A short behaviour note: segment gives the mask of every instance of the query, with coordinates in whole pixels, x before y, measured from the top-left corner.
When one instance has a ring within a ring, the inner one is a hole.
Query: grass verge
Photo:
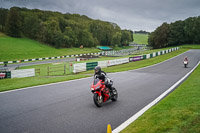
[[[200,49],[200,44],[186,44],[184,45],[179,46],[186,49]]]
[[[32,86],[45,84],[52,83],[69,80],[82,78],[91,76],[93,74],[93,70],[91,71],[84,72],[77,74],[71,74],[59,76],[46,76],[42,74],[39,76],[27,78],[22,78],[6,79],[0,80],[0,91],[5,91],[10,90],[27,87]],[[103,70],[109,73],[110,72],[117,72],[131,70],[147,66],[155,64],[161,62],[170,58],[178,55],[188,50],[184,49],[180,49],[180,50],[163,55],[159,56],[149,59],[136,62],[133,62],[116,66],[109,67],[107,68],[103,68]]]
[[[178,133],[176,132],[183,133],[195,133],[200,132],[200,77],[200,64],[195,71],[190,75],[186,81],[182,84],[172,93],[171,93],[165,98],[146,112],[133,123],[129,125],[126,129],[125,129],[120,133],[144,133],[149,132],[147,133],[163,132]]]
[[[41,43],[27,38],[16,38],[5,36],[4,34],[0,33],[0,50],[1,48],[0,57],[0,61],[12,61],[26,59],[38,58],[47,57],[51,57],[69,55],[80,54],[89,53],[93,53],[98,52],[101,51],[96,48],[81,48],[83,49],[77,48],[65,48],[57,49],[55,48]]]

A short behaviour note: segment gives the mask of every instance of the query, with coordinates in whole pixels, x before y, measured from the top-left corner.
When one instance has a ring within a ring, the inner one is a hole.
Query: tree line
[[[136,35],[137,34],[149,34],[151,33],[143,30],[138,30],[140,31],[134,31]]]
[[[160,48],[170,46],[185,44],[200,44],[200,16],[196,17],[192,17],[188,18],[183,21],[180,20],[169,24],[168,23],[164,23],[160,26],[153,32],[149,35],[148,43],[154,48]]]
[[[67,13],[63,14],[59,12],[45,11],[37,9],[32,9],[13,7],[9,9],[0,8],[0,31],[5,33],[10,36],[15,37],[27,37],[44,43],[53,46],[57,48],[66,47],[68,48],[73,47],[81,47],[79,46],[88,47],[94,47],[97,45],[113,46],[117,46],[126,45],[133,41],[133,32],[130,30],[122,30],[117,24],[109,22],[98,20],[94,20],[84,15],[74,14]]]

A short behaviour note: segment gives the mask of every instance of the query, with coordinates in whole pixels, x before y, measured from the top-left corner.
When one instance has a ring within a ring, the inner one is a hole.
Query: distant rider
[[[188,60],[187,56],[185,56],[184,61],[187,61],[187,65],[189,63]]]

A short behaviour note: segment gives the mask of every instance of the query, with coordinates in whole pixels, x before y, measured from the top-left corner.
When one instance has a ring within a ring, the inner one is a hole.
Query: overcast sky
[[[183,20],[189,17],[200,16],[200,0],[0,0],[0,7],[5,8],[9,8],[14,6],[23,7],[34,9],[35,8],[45,10],[58,11],[64,13],[77,13],[82,15],[86,15],[93,19],[98,19],[115,23],[119,25],[123,29],[140,30],[153,31],[164,22],[170,23],[179,20]]]

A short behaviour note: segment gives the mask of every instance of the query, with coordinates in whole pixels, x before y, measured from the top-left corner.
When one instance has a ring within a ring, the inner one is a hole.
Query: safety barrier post
[[[66,74],[66,64],[64,64],[64,74]]]

